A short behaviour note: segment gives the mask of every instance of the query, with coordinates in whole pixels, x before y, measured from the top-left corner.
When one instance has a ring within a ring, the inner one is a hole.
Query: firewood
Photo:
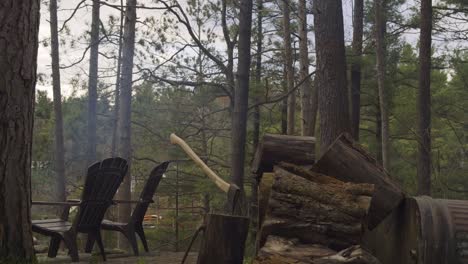
[[[283,135],[265,134],[256,151],[252,165],[252,172],[258,176],[256,177],[261,177],[264,172],[273,172],[273,166],[280,162],[290,162],[299,165],[313,165],[315,158],[315,137]]]
[[[275,178],[271,188],[265,217],[257,238],[259,247],[263,246],[268,235],[275,235],[290,238],[297,238],[302,242],[323,245],[335,250],[340,250],[360,242],[363,229],[363,224],[370,205],[373,188],[372,184],[362,184],[346,183],[312,172],[313,177],[304,178],[278,166],[274,168]]]
[[[368,225],[369,229],[373,229],[395,208],[403,201],[405,195],[400,186],[391,179],[388,174],[376,160],[361,146],[356,142],[347,134],[342,134],[328,149],[312,167],[313,171],[331,176],[346,182],[363,183],[367,183],[374,184],[376,189],[372,198],[372,202],[369,211]]]

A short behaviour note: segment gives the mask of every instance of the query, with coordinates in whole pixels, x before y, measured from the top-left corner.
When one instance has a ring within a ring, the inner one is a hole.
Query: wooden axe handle
[[[230,185],[230,184],[226,182],[207,166],[199,157],[190,147],[185,141],[173,133],[170,136],[170,141],[172,144],[176,144],[180,146],[186,153],[205,173],[218,187],[226,193],[229,191]]]

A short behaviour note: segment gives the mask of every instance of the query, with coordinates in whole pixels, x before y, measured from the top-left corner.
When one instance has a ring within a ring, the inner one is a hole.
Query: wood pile
[[[308,161],[299,158],[298,144],[288,144],[288,142],[300,142],[306,137],[280,136],[267,135],[259,147],[254,162],[253,171],[263,175],[257,175],[258,183],[258,214],[257,255],[254,263],[261,264],[305,263],[322,264],[349,263],[372,264],[380,262],[360,246],[364,230],[375,227],[404,198],[404,194],[396,184],[392,182],[386,173],[368,153],[346,135],[340,136],[329,149],[316,163],[309,162],[314,153],[307,152]],[[277,152],[295,153],[294,157],[282,160]],[[273,145],[283,147],[272,150],[271,146],[267,151],[260,148]],[[307,138],[308,148],[314,148],[311,143],[312,138]],[[288,145],[292,147],[293,151],[288,150]],[[266,153],[265,159],[261,153]]]

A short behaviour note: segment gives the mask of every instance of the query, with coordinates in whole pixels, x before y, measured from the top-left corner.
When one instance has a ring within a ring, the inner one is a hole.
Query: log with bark
[[[252,172],[259,177],[265,172],[272,172],[274,165],[280,162],[290,162],[299,165],[313,165],[315,158],[315,137],[299,136],[265,134],[256,151],[252,165]]]
[[[380,264],[380,262],[368,252],[357,245],[350,247],[338,252],[317,244],[302,244],[296,239],[290,239],[274,236],[269,236],[265,245],[260,251],[254,261],[254,264],[289,264],[293,263],[298,264],[304,264],[308,263],[313,264]]]
[[[360,242],[366,216],[371,203],[371,199],[374,189],[373,184],[362,184],[346,183],[330,177],[303,169],[294,165],[281,163],[283,167],[275,166],[274,171],[274,180],[270,192],[266,213],[257,238],[259,247],[263,246],[268,235],[274,235],[289,238],[298,238],[302,243],[319,244],[335,250],[341,250]]]
[[[312,171],[325,174],[346,182],[363,183],[367,183],[374,184],[376,189],[372,198],[371,206],[369,210],[368,225],[369,229],[373,229],[395,208],[403,201],[405,195],[400,186],[392,180],[388,174],[376,160],[365,150],[358,143],[353,140],[351,136],[345,133],[339,136],[328,149],[312,167]]]

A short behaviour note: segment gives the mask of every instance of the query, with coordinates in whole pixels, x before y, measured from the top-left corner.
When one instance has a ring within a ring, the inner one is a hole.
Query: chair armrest
[[[68,221],[70,207],[74,206],[78,206],[82,203],[81,202],[80,200],[71,199],[64,202],[57,202],[37,201],[32,201],[32,205],[40,205],[59,206],[63,206],[63,210],[60,216],[60,219],[64,221]]]
[[[141,200],[113,200],[113,203],[117,204],[121,203],[122,204],[131,203],[129,204],[142,203],[154,203],[154,201],[152,200],[145,200],[139,199]]]
[[[119,204],[134,204],[142,202],[138,200],[139,201],[135,200],[113,200],[114,203]]]
[[[70,201],[62,202],[57,202],[39,201],[32,201],[32,205],[43,205],[60,206],[79,206],[81,202],[82,201],[74,201],[68,200]]]

